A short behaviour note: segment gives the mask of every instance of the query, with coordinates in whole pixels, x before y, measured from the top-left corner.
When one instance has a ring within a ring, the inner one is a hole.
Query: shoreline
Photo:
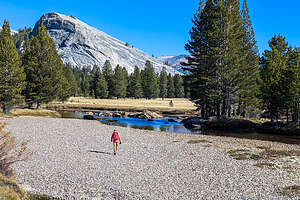
[[[285,164],[287,157],[278,158],[274,162],[278,168],[274,170],[266,167],[261,168],[253,165],[264,161],[250,160],[235,160],[227,153],[231,150],[245,149],[259,154],[264,146],[278,151],[300,151],[300,146],[276,142],[202,135],[191,135],[134,129],[104,125],[96,121],[89,121],[74,119],[59,119],[36,117],[17,117],[4,120],[8,122],[7,128],[18,141],[30,140],[29,148],[35,152],[28,161],[16,163],[14,167],[17,174],[17,180],[26,188],[35,192],[69,199],[75,198],[100,199],[115,199],[115,197],[122,199],[193,199],[197,198],[220,199],[227,198],[286,199],[280,193],[280,188],[291,185],[300,185],[300,178],[299,171],[289,172],[279,165]],[[109,141],[113,128],[117,128],[123,141],[117,156],[112,155],[112,146]],[[300,167],[300,157],[295,155],[294,162]],[[300,196],[291,196],[290,199],[296,199]]]

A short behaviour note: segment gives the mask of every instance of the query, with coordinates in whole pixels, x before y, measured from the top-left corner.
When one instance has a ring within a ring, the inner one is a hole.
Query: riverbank
[[[116,156],[112,155],[112,146],[109,140],[113,127],[101,124],[97,121],[87,121],[75,119],[61,119],[34,117],[17,117],[4,120],[8,123],[8,128],[19,141],[29,140],[29,148],[35,152],[28,161],[16,163],[14,167],[17,173],[17,179],[26,190],[68,199],[191,199],[299,199],[299,195],[284,193],[287,186],[300,186],[300,180],[300,146],[273,142],[225,137],[177,134],[117,127],[123,142]]]

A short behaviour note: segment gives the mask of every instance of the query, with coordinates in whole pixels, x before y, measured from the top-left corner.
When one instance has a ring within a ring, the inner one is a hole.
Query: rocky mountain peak
[[[147,60],[151,61],[157,73],[165,66],[168,72],[174,74],[179,72],[170,66],[165,65],[159,60],[130,45],[115,38],[97,29],[92,27],[70,15],[64,15],[57,13],[46,13],[37,22],[33,30],[33,34],[37,31],[38,27],[43,23],[46,27],[50,35],[54,40],[57,46],[58,52],[64,63],[67,63],[73,66],[77,66],[81,67],[86,66],[91,66],[95,64],[102,67],[106,60],[109,60],[114,68],[118,64],[127,69],[129,73],[133,72],[135,65],[142,69],[143,69]]]

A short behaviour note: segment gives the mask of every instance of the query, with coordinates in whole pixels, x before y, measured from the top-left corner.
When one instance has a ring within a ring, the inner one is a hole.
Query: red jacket
[[[120,144],[121,142],[121,137],[120,139],[119,135],[117,131],[114,131],[111,137],[111,142],[114,142],[115,140],[119,140]]]

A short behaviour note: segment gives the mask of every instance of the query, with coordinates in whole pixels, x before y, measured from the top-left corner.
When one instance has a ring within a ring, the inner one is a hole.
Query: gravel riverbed
[[[280,193],[282,187],[300,185],[299,171],[290,171],[279,169],[262,168],[254,166],[255,160],[235,160],[228,154],[229,150],[245,148],[250,149],[260,146],[267,146],[280,150],[300,150],[300,146],[272,142],[212,136],[176,134],[117,127],[122,141],[117,155],[113,155],[110,137],[114,127],[101,124],[97,121],[89,121],[74,119],[60,119],[36,117],[17,117],[6,120],[8,129],[19,142],[29,140],[28,146],[33,152],[32,156],[26,161],[19,162],[13,165],[16,172],[16,180],[28,191],[50,195],[64,199],[152,199],[300,199],[298,194],[285,196]],[[202,142],[190,144],[189,140],[202,140]],[[299,161],[297,156],[295,163]]]

